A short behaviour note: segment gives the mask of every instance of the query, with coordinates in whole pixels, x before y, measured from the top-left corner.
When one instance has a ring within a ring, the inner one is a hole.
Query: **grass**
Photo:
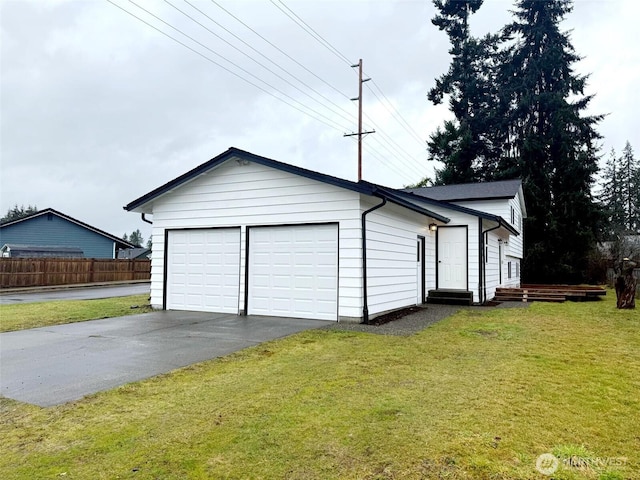
[[[527,309],[465,310],[409,338],[319,329],[302,333],[96,395],[65,405],[45,409],[0,399],[0,479],[64,478],[73,479],[211,479],[334,479],[585,479],[614,480],[640,478],[640,311],[616,311],[614,294],[600,302],[536,304]],[[554,453],[560,466],[552,478],[536,471],[536,460],[541,453]]]
[[[120,316],[143,313],[151,311],[148,300],[148,294],[131,296],[107,298],[107,299],[55,301],[22,304],[0,305],[0,332],[4,332],[69,323]],[[140,308],[130,308],[136,306]]]

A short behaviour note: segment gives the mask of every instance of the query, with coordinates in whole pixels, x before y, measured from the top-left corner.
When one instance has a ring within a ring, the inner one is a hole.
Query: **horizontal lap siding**
[[[114,258],[114,241],[102,235],[51,213],[37,216],[12,225],[6,226],[0,229],[0,247],[8,243],[24,245],[73,247],[77,247],[82,250],[85,258]]]
[[[213,171],[199,177],[155,201],[153,209],[152,298],[152,304],[156,307],[162,307],[164,260],[164,230],[169,229],[186,228],[241,227],[240,311],[244,310],[246,245],[247,226],[338,222],[339,226],[339,316],[356,317],[361,315],[361,273],[359,207],[359,195],[354,192],[254,163],[240,165],[232,159]]]
[[[368,214],[366,218],[367,234],[367,268],[368,306],[370,315],[416,304],[417,290],[417,235],[428,237],[429,218],[394,205],[387,205]],[[370,208],[373,204],[363,201],[363,208]]]
[[[522,258],[523,254],[523,227],[524,221],[522,218],[522,212],[518,196],[511,199],[488,200],[460,202],[455,202],[456,204],[502,217],[506,222],[511,223],[511,207],[513,207],[517,215],[515,224],[511,225],[518,231],[521,232],[520,235],[510,235],[508,239],[508,244],[505,248],[505,253],[515,257]],[[517,219],[521,219],[519,222]]]
[[[479,294],[480,288],[479,265],[479,238],[478,217],[453,210],[426,203],[422,205],[427,209],[450,219],[450,222],[446,224],[447,227],[460,226],[467,226],[468,264],[468,269],[467,273],[469,290],[473,292],[473,298],[474,302],[479,302],[480,298]],[[435,289],[436,285],[436,266],[437,262],[436,253],[436,235],[431,232],[426,232],[426,252],[425,256],[426,266],[426,290]]]
[[[496,288],[500,286],[499,255],[499,237],[493,232],[488,232],[488,257],[485,263],[486,298],[488,300],[492,299],[495,295]]]

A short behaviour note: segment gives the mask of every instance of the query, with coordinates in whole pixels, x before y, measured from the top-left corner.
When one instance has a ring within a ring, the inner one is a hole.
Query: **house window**
[[[510,207],[511,219],[511,224],[514,225],[515,225],[515,210],[513,206]]]
[[[484,234],[485,238],[484,239],[484,257],[485,263],[488,263],[489,251],[489,239],[488,232]]]
[[[508,279],[511,279],[512,277],[512,263],[510,260],[508,263]]]
[[[520,273],[519,262],[515,262],[515,268],[516,278],[518,278],[520,277]]]

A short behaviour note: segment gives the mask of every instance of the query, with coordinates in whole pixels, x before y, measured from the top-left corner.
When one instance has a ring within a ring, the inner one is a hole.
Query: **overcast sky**
[[[198,55],[106,1],[4,0],[0,1],[1,37],[1,150],[0,213],[17,204],[36,204],[40,209],[51,207],[118,236],[140,227],[146,240],[151,230],[137,214],[124,212],[122,206],[233,146],[253,153],[347,179],[357,180],[356,141],[342,135],[356,130],[357,75],[349,65],[363,58],[365,74],[373,79],[364,88],[365,128],[377,131],[364,139],[364,179],[397,188],[433,173],[433,165],[426,160],[425,140],[449,115],[446,106],[433,107],[425,95],[449,65],[448,38],[429,22],[435,12],[431,1],[280,1],[259,0],[247,1],[197,0],[112,1],[202,54]],[[590,112],[609,114],[599,127],[603,154],[613,148],[620,152],[627,140],[640,152],[640,36],[638,26],[640,3],[636,0],[578,0],[562,27],[572,30],[573,46],[584,58],[576,67],[579,72],[592,74],[586,92],[595,95]],[[474,34],[494,32],[510,20],[511,1],[487,0],[471,21]],[[282,12],[287,6],[339,52],[332,53]],[[137,4],[165,21],[166,25],[139,8]],[[243,78],[236,77],[212,62],[225,66]],[[238,50],[216,37],[214,33],[232,43]]]

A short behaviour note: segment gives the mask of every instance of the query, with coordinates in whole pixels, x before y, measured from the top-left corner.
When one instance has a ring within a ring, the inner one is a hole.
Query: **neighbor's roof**
[[[453,202],[453,201],[478,200],[486,200],[512,198],[517,195],[522,184],[522,182],[519,178],[514,180],[509,180],[490,182],[475,183],[415,188],[408,188],[401,190],[406,192],[435,200]]]
[[[79,247],[53,246],[30,245],[12,244],[5,244],[0,250],[12,252],[15,254],[24,253],[60,254],[72,254],[76,256],[83,257],[85,252]]]
[[[51,208],[46,208],[48,209],[41,210],[30,215],[18,219],[5,222],[0,224],[0,228],[3,228],[33,219],[48,214],[52,214],[96,233],[112,240],[118,244],[131,248],[136,246],[116,236],[110,234],[104,231],[80,221],[76,219]]]
[[[244,160],[255,163],[325,183],[364,194],[378,197],[434,219],[438,220],[444,223],[448,223],[450,219],[404,199],[400,196],[392,193],[389,189],[367,182],[362,181],[357,183],[288,164],[257,155],[232,147],[221,154],[131,202],[122,208],[128,211],[133,211],[172,191],[186,183],[206,173],[231,159]],[[441,205],[447,207],[446,203]]]

